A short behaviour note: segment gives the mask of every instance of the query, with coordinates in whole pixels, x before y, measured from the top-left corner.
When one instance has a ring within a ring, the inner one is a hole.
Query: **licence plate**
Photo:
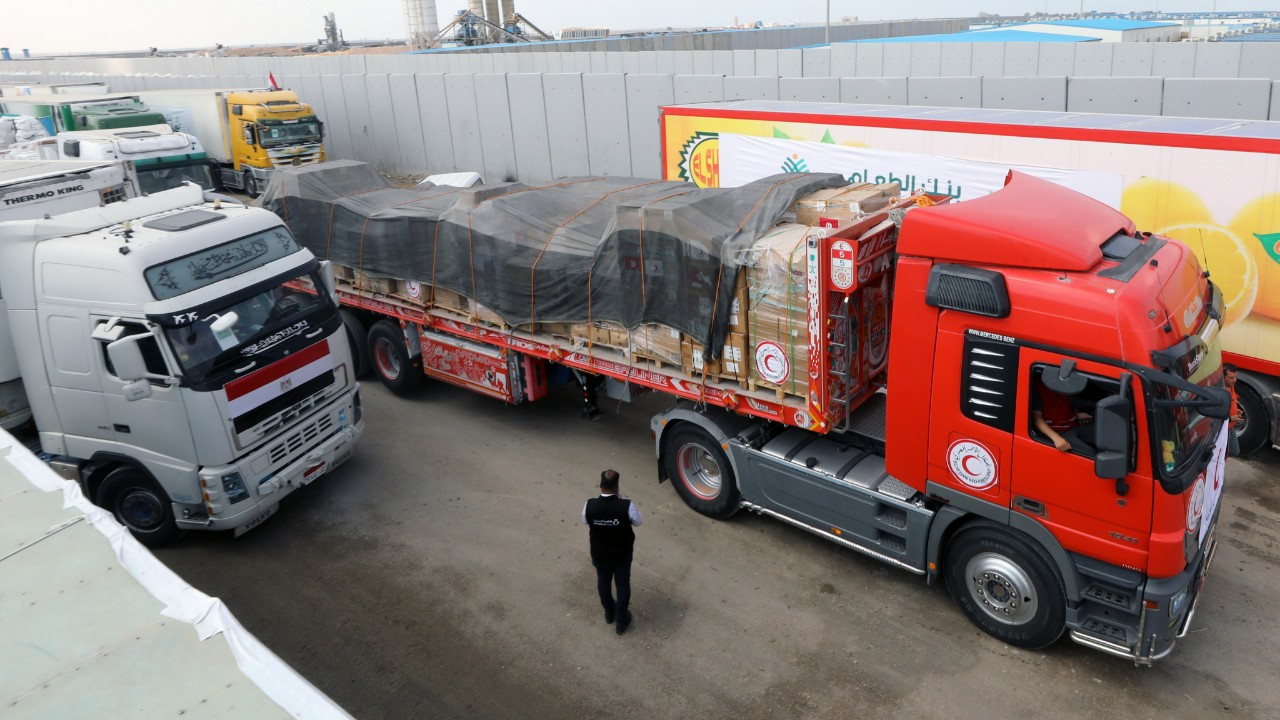
[[[251,520],[247,523],[239,527],[234,530],[234,537],[239,537],[256,527],[274,514],[280,506],[276,505],[266,511]]]
[[[308,484],[325,472],[328,467],[327,461],[322,461],[305,469],[300,480],[304,484]]]

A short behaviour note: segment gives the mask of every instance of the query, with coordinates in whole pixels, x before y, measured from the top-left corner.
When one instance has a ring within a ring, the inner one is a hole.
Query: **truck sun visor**
[[[299,241],[318,256],[371,274],[410,279],[472,297],[514,326],[542,323],[612,321],[631,329],[645,323],[661,323],[701,339],[709,347],[720,347],[727,332],[729,312],[743,252],[780,221],[797,200],[817,190],[847,184],[838,174],[779,174],[733,189],[700,189],[691,184],[640,178],[600,177],[561,178],[534,185],[509,183],[470,188],[422,185],[409,189],[395,187],[364,162],[340,161],[275,172],[259,204],[279,214]]]

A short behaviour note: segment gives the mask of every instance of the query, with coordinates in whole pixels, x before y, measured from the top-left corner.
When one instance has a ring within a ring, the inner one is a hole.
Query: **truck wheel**
[[[370,369],[368,342],[368,334],[362,323],[355,314],[343,308],[340,313],[348,338],[353,360],[355,377],[359,379],[367,376]]]
[[[399,325],[387,320],[378,320],[369,330],[367,342],[372,368],[385,386],[395,394],[403,396],[409,394],[420,385],[423,375],[421,359],[410,357],[405,342],[404,335]]]
[[[719,443],[705,431],[693,425],[685,424],[673,429],[664,442],[663,460],[667,474],[677,492],[687,505],[701,514],[717,519],[726,519],[738,511],[740,496],[733,470]]]
[[[1245,456],[1260,450],[1268,444],[1270,430],[1270,417],[1262,398],[1249,386],[1242,382],[1237,382],[1236,389],[1240,413],[1244,419],[1243,424],[1232,429],[1238,439],[1240,456]]]
[[[948,545],[945,578],[947,587],[953,599],[972,622],[989,634],[1011,645],[1029,649],[1043,648],[1055,642],[1065,630],[1065,594],[1062,584],[1048,559],[1032,543],[1011,530],[981,524],[962,530]]]
[[[244,193],[256,199],[259,195],[259,189],[257,180],[251,171],[245,170],[242,176]]]
[[[104,480],[97,493],[97,505],[112,512],[117,521],[130,530],[134,537],[145,546],[154,548],[167,544],[176,538],[179,532],[172,511],[172,506],[164,492],[160,490],[152,480],[140,471],[132,467],[125,466],[112,471]]]

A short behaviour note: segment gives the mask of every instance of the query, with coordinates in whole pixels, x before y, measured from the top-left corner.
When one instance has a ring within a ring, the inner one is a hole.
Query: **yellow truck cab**
[[[310,105],[304,102],[292,90],[255,89],[196,90],[140,92],[148,106],[163,113],[173,126],[198,137],[218,168],[219,179],[224,186],[255,196],[264,188],[274,168],[319,163],[325,160],[323,145],[323,125]]]

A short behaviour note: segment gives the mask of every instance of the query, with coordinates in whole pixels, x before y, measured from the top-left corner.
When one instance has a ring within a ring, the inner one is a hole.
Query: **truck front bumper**
[[[249,500],[231,505],[214,490],[215,513],[202,516],[192,516],[188,505],[174,503],[174,514],[178,525],[183,528],[209,530],[235,530],[236,537],[260,524],[276,512],[281,500],[296,490],[329,473],[348,459],[354,451],[364,427],[363,417],[355,409],[357,393],[349,393],[341,400],[297,425],[306,425],[315,421],[316,416],[326,414],[338,417],[355,419],[355,423],[336,422],[336,429],[288,463],[261,480],[253,480],[254,476],[248,469],[236,465],[218,469],[214,476],[235,471],[241,473],[244,480],[251,488]]]
[[[1073,641],[1106,653],[1131,660],[1137,665],[1148,665],[1171,654],[1177,641],[1188,633],[1203,586],[1217,549],[1216,528],[1219,517],[1215,516],[1204,541],[1192,562],[1180,574],[1167,578],[1147,579],[1142,597],[1142,607],[1135,630],[1137,641],[1133,646],[1113,642],[1078,629],[1071,630],[1070,636]],[[1219,504],[1217,515],[1222,511]]]

